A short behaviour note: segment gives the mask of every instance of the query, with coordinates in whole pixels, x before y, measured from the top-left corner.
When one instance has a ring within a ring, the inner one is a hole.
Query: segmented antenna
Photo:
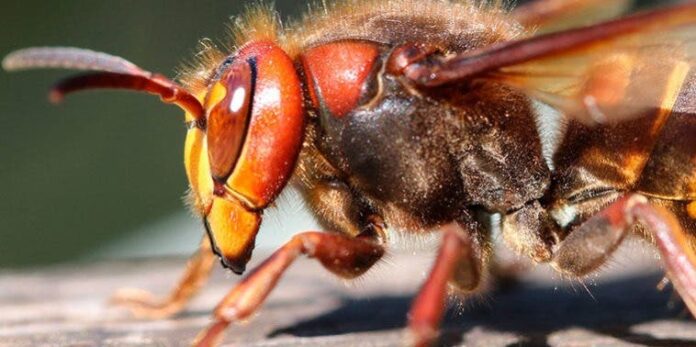
[[[3,59],[2,64],[3,69],[7,71],[16,71],[47,68],[56,69],[87,70],[117,73],[134,75],[147,73],[134,64],[127,60],[120,57],[100,52],[84,49],[68,47],[36,47],[18,50],[9,54]]]
[[[195,96],[173,81],[161,75],[151,73],[120,57],[85,49],[66,47],[36,47],[19,50],[11,53],[2,60],[2,67],[7,71],[17,71],[35,69],[63,69],[93,71],[88,73],[66,78],[58,82],[51,90],[49,95],[52,102],[60,102],[66,94],[89,89],[122,89],[147,92],[159,96],[163,102],[175,104],[187,111],[196,119],[200,125],[204,125],[204,108]]]

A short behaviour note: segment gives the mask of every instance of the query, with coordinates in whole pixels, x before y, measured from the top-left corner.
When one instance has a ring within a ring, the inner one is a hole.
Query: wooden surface
[[[655,289],[661,277],[659,269],[650,259],[655,257],[649,251],[625,251],[601,277],[584,281],[587,289],[578,281],[562,280],[540,267],[524,276],[518,285],[502,290],[493,291],[460,305],[453,304],[445,323],[441,345],[448,346],[696,346],[696,323],[685,316],[682,304],[671,297],[671,286],[662,292]],[[133,286],[164,293],[177,278],[184,263],[183,258],[68,265],[25,271],[0,271],[0,346],[186,346],[201,328],[209,322],[209,311],[238,278],[217,268],[211,282],[184,313],[173,319],[154,321],[135,320],[123,311],[105,304],[111,293],[118,287]],[[405,316],[412,297],[429,266],[429,257],[409,254],[392,254],[379,268],[349,285],[334,279],[311,260],[303,260],[293,265],[260,313],[251,321],[228,329],[225,344],[231,346],[396,346],[402,345]],[[262,259],[262,254],[256,254],[255,263]]]

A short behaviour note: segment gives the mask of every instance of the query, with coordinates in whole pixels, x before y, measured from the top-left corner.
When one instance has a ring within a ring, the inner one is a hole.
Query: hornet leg
[[[160,299],[148,292],[140,289],[130,288],[124,288],[117,291],[111,300],[112,304],[125,307],[138,317],[154,319],[169,317],[181,311],[194,295],[200,290],[207,280],[216,258],[211,249],[208,237],[207,236],[202,239],[199,250],[188,262],[186,270],[176,286],[166,298]]]
[[[275,252],[237,285],[218,305],[214,312],[214,323],[199,334],[194,344],[199,347],[216,345],[221,339],[225,329],[230,323],[248,318],[261,306],[284,272],[293,261],[300,255],[305,255],[311,258],[315,258],[327,269],[335,274],[344,278],[354,278],[364,273],[381,258],[385,251],[377,235],[379,234],[351,237],[343,234],[318,232],[305,232],[295,236],[287,243]]]
[[[437,338],[439,325],[443,317],[449,284],[459,291],[470,292],[478,288],[482,278],[482,252],[480,244],[474,237],[471,230],[463,228],[460,224],[453,222],[442,229],[443,235],[439,252],[429,276],[426,280],[412,304],[408,317],[408,326],[411,336],[410,344],[417,346],[428,346]]]
[[[636,222],[642,224],[653,237],[661,256],[667,275],[670,279],[693,315],[696,316],[696,254],[690,245],[687,236],[674,215],[663,207],[651,205],[645,197],[640,195],[630,195],[616,201],[571,232],[553,257],[552,264],[559,272],[575,276],[583,276],[601,266],[618,246]]]

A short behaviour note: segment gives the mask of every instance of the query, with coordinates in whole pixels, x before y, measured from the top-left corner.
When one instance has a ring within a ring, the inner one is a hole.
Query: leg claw
[[[170,317],[180,311],[182,306],[177,303],[166,300],[161,300],[151,293],[145,290],[133,288],[124,288],[117,291],[112,297],[109,302],[111,305],[118,306],[128,309],[135,317],[149,319],[158,319]]]

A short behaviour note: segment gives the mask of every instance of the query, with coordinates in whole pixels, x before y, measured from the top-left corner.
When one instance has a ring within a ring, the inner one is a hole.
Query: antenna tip
[[[10,71],[14,71],[15,69],[15,59],[13,59],[14,55],[13,53],[10,53],[3,58],[2,61],[1,66],[2,64],[2,69],[9,72]]]
[[[64,93],[59,90],[55,89],[53,89],[49,91],[48,96],[49,101],[54,104],[59,104],[63,101],[64,97]]]

